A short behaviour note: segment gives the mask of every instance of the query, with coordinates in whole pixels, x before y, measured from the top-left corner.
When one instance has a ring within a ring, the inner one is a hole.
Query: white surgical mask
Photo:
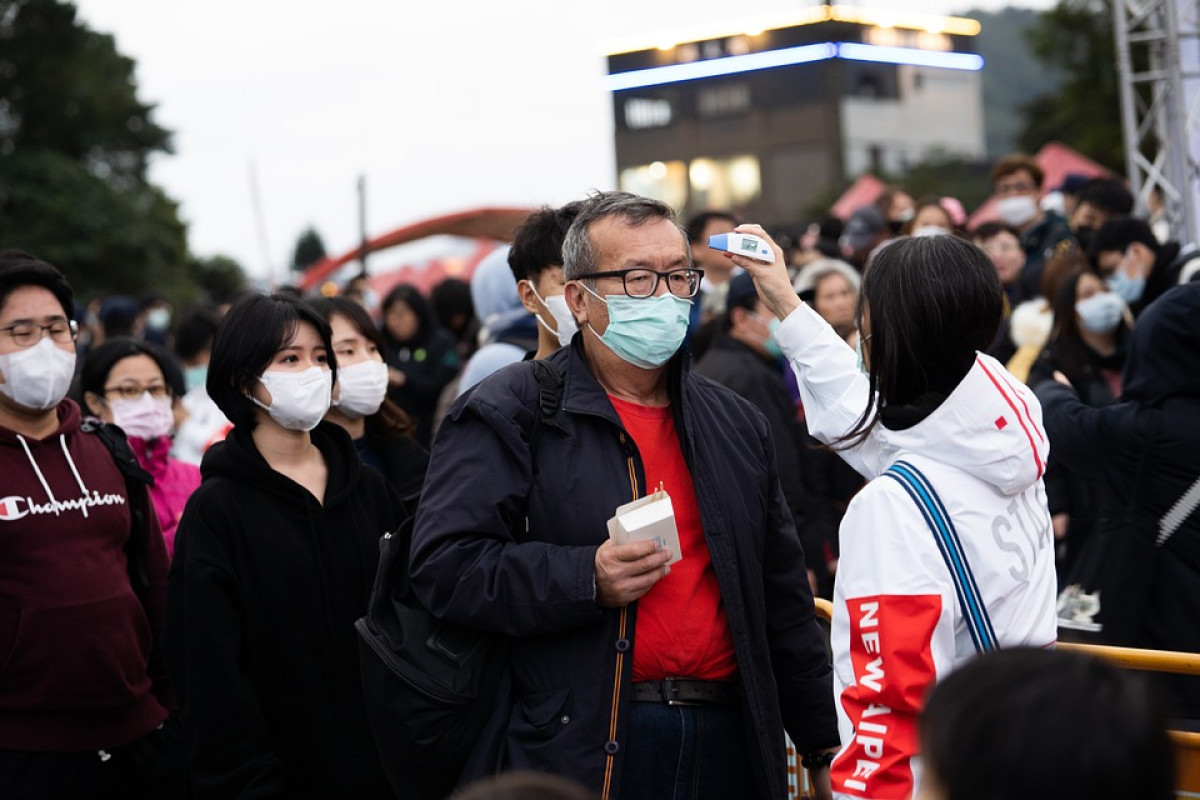
[[[379,409],[385,397],[388,385],[388,366],[381,361],[369,360],[338,369],[339,396],[334,405],[346,416],[352,419],[357,419],[375,414]]]
[[[28,409],[47,410],[56,407],[65,396],[74,375],[76,357],[74,351],[66,351],[56,346],[50,338],[44,336],[38,343],[28,348],[0,356],[0,372],[4,377],[4,383],[0,384],[0,391],[12,399],[16,404]]]
[[[566,302],[565,295],[552,295],[542,298],[530,280],[529,284],[534,295],[550,313],[555,321],[556,328],[552,328],[539,314],[534,314],[537,321],[550,333],[555,335],[561,346],[567,346],[578,329],[577,323]]]
[[[148,311],[146,317],[146,326],[152,329],[165,331],[169,327],[171,320],[171,311],[166,308],[158,307]]]
[[[1081,326],[1085,329],[1096,334],[1108,334],[1115,330],[1122,320],[1125,309],[1125,303],[1119,295],[1113,292],[1102,292],[1094,295],[1076,304],[1076,309]]]
[[[1007,196],[999,199],[996,204],[997,211],[1005,223],[1013,227],[1020,228],[1035,218],[1038,212],[1038,207],[1036,199],[1029,195],[1020,194]]]
[[[156,398],[145,392],[136,399],[121,399],[110,401],[109,405],[113,418],[113,422],[129,436],[149,440],[165,436],[170,433],[174,420],[171,397],[167,396]]]
[[[293,430],[310,431],[323,419],[331,404],[332,374],[330,370],[314,366],[303,371],[297,372],[278,370],[264,372],[259,379],[272,398],[269,407],[250,395],[251,401],[268,412],[272,419],[282,427]]]

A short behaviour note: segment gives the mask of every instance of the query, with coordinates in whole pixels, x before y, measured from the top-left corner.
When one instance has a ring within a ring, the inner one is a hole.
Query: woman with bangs
[[[363,466],[349,433],[325,421],[338,371],[329,324],[307,304],[289,297],[257,295],[243,300],[228,313],[215,337],[207,379],[208,392],[234,426],[226,440],[211,447],[201,465],[203,481],[187,504],[177,532],[175,557],[168,580],[165,638],[169,672],[178,693],[194,797],[384,798],[390,795],[368,727],[360,685],[355,620],[364,615],[378,561],[378,539],[403,519],[403,505],[382,475]]]
[[[380,471],[407,504],[414,505],[423,483],[429,454],[415,439],[415,426],[412,418],[387,396],[388,368],[383,356],[386,348],[383,337],[361,305],[346,297],[332,297],[313,300],[311,305],[331,326],[333,347],[339,368],[338,390],[326,418],[346,430],[351,436],[364,463]]]

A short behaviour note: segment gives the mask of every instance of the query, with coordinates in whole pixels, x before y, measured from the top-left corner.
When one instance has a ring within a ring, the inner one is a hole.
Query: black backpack
[[[131,529],[125,548],[131,585],[138,597],[144,601],[143,594],[149,587],[148,561],[149,531],[149,515],[154,512],[151,506],[148,489],[154,482],[154,477],[140,465],[121,427],[94,419],[87,419],[82,422],[80,428],[82,432],[94,435],[107,447],[124,479],[131,517]]]
[[[507,675],[508,640],[503,636],[443,622],[424,609],[412,593],[409,577],[409,557],[415,512],[396,530],[382,537],[380,561],[366,615],[355,623],[360,645],[362,681],[368,719],[389,784],[398,797],[422,800],[445,797],[453,791],[491,713]],[[535,455],[541,430],[545,425],[558,426],[554,419],[561,394],[562,376],[544,362],[536,361],[532,364],[540,387],[539,408],[530,433],[530,452]]]

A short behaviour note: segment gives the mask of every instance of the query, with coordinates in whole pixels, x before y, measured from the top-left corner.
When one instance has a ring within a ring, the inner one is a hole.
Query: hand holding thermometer
[[[775,257],[774,252],[764,240],[756,236],[749,234],[731,233],[711,236],[708,240],[708,248],[743,256],[767,263],[775,263]]]

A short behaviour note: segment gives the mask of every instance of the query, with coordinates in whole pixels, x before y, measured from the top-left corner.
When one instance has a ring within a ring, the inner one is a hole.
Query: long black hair
[[[314,299],[309,303],[331,326],[333,315],[339,315],[347,319],[357,332],[375,345],[381,357],[386,359],[386,348],[384,337],[364,308],[358,303],[346,297],[337,296]],[[382,440],[395,436],[413,437],[415,427],[411,417],[386,395],[379,409],[375,414],[367,416],[364,421],[366,434],[370,439]]]
[[[1003,318],[1003,291],[992,262],[980,248],[953,235],[895,239],[876,250],[865,269],[856,311],[856,322],[863,333],[862,350],[867,355],[870,397],[879,399],[868,404],[852,429],[835,444],[853,446],[864,440],[879,420],[880,409],[893,406],[937,407],[971,369],[978,351],[989,347]]]
[[[1104,359],[1087,345],[1083,339],[1076,309],[1079,282],[1085,274],[1092,274],[1079,269],[1064,278],[1053,299],[1054,326],[1046,349],[1053,358],[1056,365],[1076,388],[1082,389],[1096,375],[1096,366]],[[1124,318],[1112,332],[1118,345],[1118,357],[1106,360],[1119,362],[1112,367],[1119,372],[1123,366],[1124,356],[1120,351],[1120,343],[1124,341],[1129,329]]]
[[[401,283],[388,292],[381,305],[380,312],[382,323],[380,327],[386,344],[393,348],[405,346],[419,346],[428,342],[437,325],[431,306],[418,289],[411,285]],[[387,328],[386,319],[388,312],[395,303],[402,303],[409,307],[418,319],[417,330],[409,341],[400,342]]]

